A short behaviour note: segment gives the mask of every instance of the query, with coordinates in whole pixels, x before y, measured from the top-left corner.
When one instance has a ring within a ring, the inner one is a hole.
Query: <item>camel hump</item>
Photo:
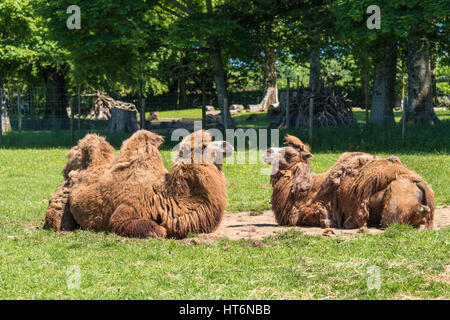
[[[123,142],[120,151],[121,153],[125,153],[150,145],[154,146],[158,149],[164,142],[164,138],[156,133],[146,130],[139,130],[134,133],[131,137]]]
[[[423,181],[421,177],[414,172],[406,168],[404,165],[384,159],[379,159],[369,163],[361,169],[357,177],[350,190],[359,200],[366,199],[371,195],[385,188],[393,181],[400,177],[402,177],[414,182]]]
[[[78,141],[77,145],[72,148],[67,154],[68,160],[63,170],[63,175],[66,180],[68,178],[71,171],[78,171],[94,167],[105,166],[111,162],[114,156],[114,148],[107,142],[105,138],[96,134],[88,134],[82,139]]]
[[[140,130],[135,132],[131,137],[123,142],[118,157],[118,162],[128,162],[132,160],[137,154],[141,154],[145,153],[151,155],[155,153],[154,151],[157,150],[164,141],[163,137],[157,134],[147,130]]]
[[[321,189],[321,194],[329,193],[333,192],[341,183],[345,177],[350,176],[355,177],[360,169],[369,162],[377,158],[376,157],[367,153],[359,152],[346,152],[341,155],[338,160],[328,172],[325,180]]]
[[[302,151],[306,151],[310,152],[310,147],[309,145],[304,143],[298,138],[294,136],[290,135],[286,135],[284,139],[284,144],[300,150]]]

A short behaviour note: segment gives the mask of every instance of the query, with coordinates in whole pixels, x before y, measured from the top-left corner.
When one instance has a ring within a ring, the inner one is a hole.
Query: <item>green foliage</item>
[[[0,3],[0,82],[2,77],[14,79],[13,82],[25,82],[32,83],[42,77],[42,71],[46,68],[62,68],[66,63],[66,51],[58,46],[55,41],[48,39],[48,27],[45,20],[40,14],[40,7],[44,1],[40,0],[28,0],[24,1],[10,0],[5,0]]]

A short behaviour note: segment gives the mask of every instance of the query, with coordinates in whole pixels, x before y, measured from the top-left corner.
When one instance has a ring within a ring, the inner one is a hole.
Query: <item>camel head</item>
[[[393,181],[386,189],[384,193],[384,206],[388,224],[397,222],[398,223],[408,224],[416,227],[429,224],[432,217],[432,212],[434,209],[434,199],[432,191],[426,183],[422,182],[413,182],[408,179],[400,178]],[[391,221],[389,221],[389,217],[393,217]]]
[[[213,141],[211,134],[205,130],[199,130],[187,136],[181,141],[179,150],[175,162],[178,163],[192,164],[215,165],[220,171],[222,168],[223,158],[231,156],[234,150],[233,146],[229,143],[225,141]]]
[[[310,147],[306,144],[296,137],[290,135],[286,135],[284,139],[284,147],[280,148],[272,147],[266,150],[263,155],[263,158],[266,163],[271,165],[275,167],[278,166],[278,170],[285,170],[291,168],[298,163],[304,163],[309,164],[310,160],[313,156],[310,152]]]

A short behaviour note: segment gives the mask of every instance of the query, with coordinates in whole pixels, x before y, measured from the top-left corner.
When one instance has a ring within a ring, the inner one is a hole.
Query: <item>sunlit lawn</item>
[[[358,235],[351,238],[338,237],[306,236],[296,231],[263,240],[266,246],[253,248],[250,240],[235,241],[221,240],[215,244],[185,245],[178,241],[169,239],[126,239],[112,234],[81,231],[70,233],[59,233],[41,230],[49,197],[62,180],[61,172],[71,140],[67,132],[13,132],[3,137],[4,148],[0,148],[0,299],[65,299],[69,298],[124,299],[325,299],[450,298],[448,279],[450,227],[443,230],[419,231],[403,226],[393,226],[381,235]],[[398,128],[380,139],[377,130],[370,131],[372,144],[362,144],[361,131],[357,128],[330,130],[318,130],[313,152],[312,168],[316,172],[324,172],[336,161],[342,151],[363,149],[382,156],[396,154],[409,168],[418,172],[434,188],[437,205],[450,204],[448,136],[444,123],[439,136],[431,129],[410,133],[405,145],[389,138],[391,134],[397,136]],[[255,158],[258,163],[225,164],[224,171],[228,184],[228,211],[260,211],[270,208],[271,189],[267,172],[268,166],[261,162],[259,153]],[[378,268],[381,282],[379,290],[367,288],[368,277],[372,268]],[[129,134],[108,135],[109,141],[117,148]],[[161,150],[167,169],[171,165],[169,145]],[[306,134],[304,129],[289,131],[305,139]],[[244,121],[240,121],[243,127],[262,126]],[[71,287],[75,280],[79,269],[79,287]],[[234,156],[249,155],[249,151],[238,151]],[[417,137],[423,135],[427,138],[418,141]],[[258,121],[267,121],[264,115]]]

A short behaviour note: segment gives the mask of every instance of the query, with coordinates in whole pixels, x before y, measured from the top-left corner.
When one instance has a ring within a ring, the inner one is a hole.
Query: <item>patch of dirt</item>
[[[227,238],[231,240],[247,239],[260,240],[268,236],[272,236],[293,229],[301,231],[308,235],[319,235],[333,237],[343,235],[362,234],[360,233],[378,234],[384,231],[378,228],[356,229],[341,229],[329,228],[325,229],[317,227],[294,227],[278,226],[272,211],[268,210],[258,214],[253,211],[245,212],[226,212],[222,222],[217,230],[210,234],[202,234],[203,239],[212,239]],[[450,206],[443,206],[435,208],[434,229],[441,229],[450,226]],[[200,240],[189,240],[189,243]]]
[[[435,213],[433,227],[434,225],[434,229],[442,229],[446,227],[450,226],[450,206],[446,205],[444,206],[439,206],[435,208]]]

